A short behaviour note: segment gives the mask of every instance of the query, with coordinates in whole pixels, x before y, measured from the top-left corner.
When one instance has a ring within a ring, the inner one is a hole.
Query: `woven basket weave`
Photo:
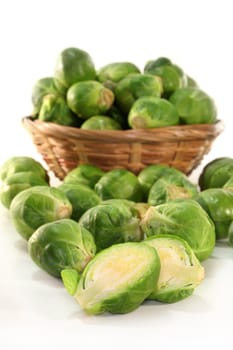
[[[61,181],[69,171],[81,164],[92,164],[97,166],[106,171],[116,168],[124,168],[128,169],[136,174],[146,166],[152,164],[162,163],[176,168],[188,175],[198,166],[204,155],[210,151],[211,145],[214,140],[223,130],[223,124],[220,120],[215,124],[183,125],[152,129],[148,129],[115,131],[109,130],[104,131],[96,130],[86,130],[73,127],[68,127],[37,120],[32,120],[29,116],[22,119],[23,125],[31,135],[34,143],[38,151],[42,156],[49,168]]]

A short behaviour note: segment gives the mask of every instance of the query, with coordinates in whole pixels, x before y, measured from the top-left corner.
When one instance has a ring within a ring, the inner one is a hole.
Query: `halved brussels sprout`
[[[78,48],[73,47],[69,47],[61,51],[58,56],[56,62],[54,75],[57,80],[63,85],[67,88],[73,84],[80,81],[90,80],[94,80],[96,77],[96,73],[94,63],[90,55],[85,51]]]
[[[114,169],[105,173],[96,184],[94,189],[101,198],[103,200],[114,198],[125,199],[131,200],[137,202],[143,201],[143,192],[136,175],[130,171],[126,169]]]
[[[227,157],[220,157],[222,158],[217,158],[205,165],[199,177],[199,185],[202,191],[203,190],[211,188],[220,188],[229,180],[232,175],[233,177],[233,158]]]
[[[200,284],[204,277],[204,269],[195,255],[193,251],[187,242],[181,238],[176,236],[163,234],[164,235],[154,235],[143,242],[155,248],[159,256],[160,260],[161,268],[158,282],[155,286],[154,291],[149,295],[148,299],[158,300],[162,302],[171,303],[181,300],[191,295],[196,287]]]
[[[146,97],[141,97],[137,99],[132,106],[129,112],[128,118],[128,122],[131,128],[135,129],[152,128],[156,128],[170,126],[179,124],[179,117],[176,110],[172,104],[167,100],[162,98],[149,96],[144,96]]]
[[[47,172],[41,164],[37,161],[30,157],[24,156],[15,156],[17,157],[12,157],[5,161],[2,165],[0,169],[0,179],[4,181],[7,177],[14,174],[18,172],[24,172],[29,171],[35,173],[39,176],[40,176],[46,180],[48,180],[48,176]]]
[[[3,205],[7,208],[9,208],[12,201],[15,196],[22,191],[33,186],[37,186],[40,185],[44,186],[48,185],[48,182],[43,178],[39,175],[38,175],[34,172],[26,171],[28,172],[18,172],[8,176],[6,178],[1,184],[0,182],[0,200]]]
[[[69,109],[66,103],[66,99],[61,96],[57,96],[53,94],[49,94],[45,96],[44,96],[38,117],[38,119],[43,121],[56,123],[61,125],[70,126],[74,126],[78,125],[78,119],[76,115]]]
[[[187,241],[200,261],[207,259],[211,255],[215,245],[215,229],[212,221],[204,209],[195,201],[191,199],[177,199],[155,207],[151,206],[145,214],[141,222],[142,229],[147,237],[157,234],[171,234],[182,238]]]
[[[120,124],[112,118],[107,116],[102,116],[98,115],[100,116],[93,116],[88,119],[84,122],[82,123],[81,128],[81,129],[94,130],[120,130],[122,129]]]
[[[114,101],[114,96],[113,92],[102,84],[97,81],[93,81],[89,81],[79,82],[74,84],[68,89],[67,94],[67,103],[69,108],[76,114],[83,119],[87,119],[95,115],[99,115],[106,114],[112,105]]]
[[[230,225],[233,220],[233,192],[226,189],[216,188],[211,188],[213,189],[208,189],[201,192],[194,198],[202,207],[207,213],[212,220],[215,226],[216,239],[221,239],[226,238],[228,234],[228,230]]]
[[[119,81],[128,75],[134,73],[140,73],[140,71],[138,67],[134,64],[130,62],[113,62],[101,67],[97,73],[97,78],[101,83],[105,83],[106,81],[110,81],[115,83]]]
[[[83,214],[89,209],[99,204],[100,204],[101,201],[99,197],[94,190],[93,190],[87,186],[82,184],[73,184],[63,183],[57,188],[60,190],[65,193],[65,194],[69,200],[72,205],[72,212],[71,219],[78,221]]]
[[[89,262],[84,271],[78,284],[76,279],[69,273],[62,273],[63,281],[83,309],[89,314],[100,314],[106,312],[122,314],[130,312],[134,310],[151,294],[158,279],[160,270],[160,261],[156,250],[148,245],[141,243],[125,243],[112,246],[100,252]]]
[[[140,217],[138,216],[138,212],[123,201],[114,202],[114,201],[107,203],[100,204],[86,211],[82,216],[78,222],[93,234],[98,250],[106,248],[114,244],[131,241],[139,241],[143,239],[143,235],[139,224],[140,222]]]
[[[105,173],[104,171],[96,166],[89,164],[81,164],[69,172],[65,177],[63,181],[66,184],[82,184],[87,186],[93,189],[95,185],[99,180]]]
[[[196,87],[185,87],[176,90],[169,98],[170,102],[174,105],[178,113],[180,120],[182,124],[188,124],[215,123],[217,119],[217,112],[214,100],[203,91]]]
[[[141,97],[146,96],[160,97],[162,93],[162,86],[160,78],[149,74],[130,74],[125,78],[120,81],[116,86],[115,90],[114,90],[116,102],[117,107],[121,110],[124,115],[128,115],[129,111],[136,100]]]
[[[13,224],[18,232],[24,239],[28,240],[35,230],[40,226],[46,223],[58,220],[58,219],[69,218],[72,213],[72,206],[68,199],[62,191],[56,188],[45,186],[35,186],[24,190],[16,195],[12,201],[10,207],[10,212]]]
[[[72,268],[76,270],[80,273],[82,272],[89,261],[94,257],[96,250],[95,242],[91,233],[74,221],[70,219],[62,219],[54,222],[47,223],[39,227],[31,236],[28,242],[28,248],[30,256],[39,267],[55,277],[61,277],[61,270],[68,268]]]
[[[198,194],[197,186],[196,186],[187,178],[183,175],[173,174],[165,174],[154,183],[151,188],[149,192],[148,199],[148,204],[155,206],[175,199],[182,198],[190,198]]]

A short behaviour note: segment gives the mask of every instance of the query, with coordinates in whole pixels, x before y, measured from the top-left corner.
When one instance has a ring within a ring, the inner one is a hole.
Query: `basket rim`
[[[148,129],[137,129],[115,130],[88,130],[77,128],[79,127],[65,126],[49,122],[42,121],[38,119],[33,119],[32,116],[27,116],[22,118],[22,123],[25,128],[31,131],[33,130],[48,136],[67,138],[73,138],[91,140],[103,140],[111,142],[152,142],[157,141],[157,142],[174,139],[179,140],[187,140],[187,138],[191,140],[200,139],[206,139],[215,137],[221,133],[224,129],[224,123],[222,120],[218,120],[213,124],[200,124],[180,125]]]

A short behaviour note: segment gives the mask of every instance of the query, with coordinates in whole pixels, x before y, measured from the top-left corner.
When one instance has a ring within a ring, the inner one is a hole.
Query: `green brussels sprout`
[[[202,207],[207,213],[212,220],[215,226],[216,239],[221,239],[226,238],[228,234],[228,230],[230,225],[233,220],[233,192],[226,189],[215,188],[211,189],[208,189],[201,192],[194,198]]]
[[[59,84],[55,78],[51,77],[46,77],[38,80],[34,85],[32,89],[32,98],[31,96],[33,107],[34,107],[33,114],[34,115],[38,114],[40,110],[44,96],[48,95],[49,94],[53,94],[58,96],[62,95],[65,96],[65,92],[59,87]]]
[[[65,194],[72,205],[72,212],[71,219],[78,221],[83,214],[89,209],[99,204],[100,204],[101,201],[99,197],[94,190],[93,190],[87,186],[82,184],[69,184],[63,183],[57,188],[60,190],[65,193]]]
[[[136,100],[140,97],[147,96],[160,97],[162,92],[162,86],[160,78],[149,74],[130,74],[119,82],[116,87],[114,91],[115,95],[116,104],[119,110],[127,116],[132,106]]]
[[[97,78],[101,83],[105,83],[107,81],[115,82],[115,83],[121,80],[128,75],[134,73],[140,73],[140,71],[138,67],[134,64],[130,62],[114,62],[101,67],[97,73]]]
[[[28,172],[18,172],[8,176],[1,184],[0,182],[0,200],[3,205],[7,208],[9,209],[11,203],[14,197],[19,193],[24,190],[33,186],[37,186],[40,185],[44,186],[48,185],[48,182],[43,178],[39,175],[38,175],[34,172],[26,171]]]
[[[228,234],[228,239],[231,246],[233,247],[233,220],[229,227]]]
[[[206,165],[203,169],[199,177],[198,183],[202,191],[203,190],[211,188],[219,188],[223,187],[225,183],[229,180],[232,175],[233,177],[233,158],[225,157],[220,157],[222,158],[217,158],[207,164]]]
[[[224,185],[223,188],[223,189],[232,190],[233,190],[233,174]]]
[[[172,175],[183,176],[185,179],[185,174],[173,167],[169,167],[168,165],[160,164],[151,164],[142,169],[138,175],[138,180],[142,188],[146,198],[148,198],[148,195],[150,190],[152,186],[157,180],[166,175]]]
[[[116,121],[110,117],[106,116],[102,116],[98,115],[100,116],[93,116],[88,119],[82,123],[81,128],[81,129],[94,130],[120,130],[122,129],[120,124]]]
[[[212,221],[206,212],[197,202],[192,199],[178,199],[156,206],[157,207],[152,206],[149,208],[141,221],[141,227],[147,237],[157,234],[171,234],[182,238],[187,241],[200,261],[207,259],[211,255],[215,245],[215,229]]]
[[[176,110],[172,104],[168,100],[157,97],[148,96],[140,98],[135,102],[130,110],[128,117],[128,122],[130,127],[134,129],[147,128],[156,128],[170,126],[179,124],[179,117]]]
[[[172,61],[169,58],[165,57],[160,57],[155,60],[151,60],[146,63],[144,68],[144,72],[147,73],[154,72],[152,71],[158,67],[166,65],[172,65]]]
[[[184,177],[183,174],[181,176],[176,174],[167,174],[157,180],[152,186],[149,192],[148,199],[148,204],[155,206],[175,199],[182,198],[190,198],[198,194],[197,186],[196,186],[187,179],[189,178]]]
[[[98,205],[86,211],[81,217],[79,221],[80,224],[93,234],[96,244],[98,250],[106,248],[114,244],[126,242],[131,241],[140,241],[143,237],[142,232],[139,225],[140,219],[135,211],[122,201],[120,202],[112,202]]]
[[[200,284],[204,277],[204,269],[195,255],[192,249],[186,241],[179,237],[164,234],[162,235],[156,235],[152,236],[143,242],[155,248],[159,256],[161,266],[159,278],[154,290],[149,296],[148,299],[169,303],[177,302],[191,295],[196,287]]]
[[[99,180],[95,185],[94,189],[103,201],[104,200],[113,198],[126,199],[131,200],[137,202],[143,201],[144,196],[143,192],[136,175],[130,171],[126,169],[114,169],[105,173]]]
[[[95,242],[91,233],[74,221],[70,219],[63,219],[48,223],[41,226],[33,233],[28,241],[28,250],[30,255],[33,260],[39,267],[55,277],[61,277],[61,270],[68,268],[72,268],[76,270],[80,273],[82,272],[89,261],[94,257],[96,250]]]
[[[101,202],[102,205],[107,204],[115,204],[119,205],[122,203],[128,207],[131,211],[133,215],[139,217],[137,218],[142,219],[143,216],[150,206],[148,203],[142,202],[135,202],[130,200],[124,199],[109,199]]]
[[[160,270],[160,261],[156,250],[148,245],[141,243],[131,243],[116,244],[104,250],[99,253],[89,262],[84,271],[79,282],[76,281],[69,270],[67,274],[65,269],[62,275],[64,284],[73,295],[83,309],[89,314],[100,314],[106,312],[122,314],[130,312],[134,310],[151,294],[158,279]]]
[[[12,201],[10,207],[10,214],[14,225],[19,234],[25,239],[28,240],[35,230],[40,226],[46,223],[54,221],[65,218],[69,218],[72,213],[72,206],[68,199],[62,191],[56,188],[45,186],[35,186],[24,190],[17,194]]]
[[[109,110],[112,105],[114,101],[114,95],[112,91],[97,81],[86,81],[80,82],[74,84],[68,89],[67,96],[67,103],[69,108],[80,117],[84,119],[90,118],[92,116],[105,114]]]
[[[56,123],[62,125],[69,126],[73,126],[77,125],[78,119],[76,115],[69,109],[66,103],[66,101],[62,96],[58,96],[53,94],[49,94],[43,97],[41,108],[38,117],[39,120],[43,121]]]
[[[217,112],[215,104],[213,99],[208,96],[205,92],[196,87],[185,87],[176,90],[170,97],[170,101],[175,107],[177,111],[180,118],[182,124],[197,124],[206,123],[208,124],[215,123],[217,119]]]
[[[95,67],[93,61],[91,57],[88,53],[83,50],[74,47],[70,47],[65,49],[59,53],[55,67],[55,71],[54,75],[57,80],[61,82],[61,84],[68,88],[75,83],[81,81],[89,80],[93,80],[96,78],[96,74]]]
[[[63,182],[66,184],[82,184],[87,186],[93,189],[95,185],[99,180],[105,173],[104,171],[97,167],[93,165],[89,164],[81,164],[69,172],[64,178]]]
[[[47,172],[41,164],[37,161],[30,157],[22,156],[15,156],[17,157],[12,157],[5,161],[0,168],[0,179],[3,181],[9,176],[19,172],[25,172],[29,171],[35,173],[39,176],[48,181],[48,176]]]

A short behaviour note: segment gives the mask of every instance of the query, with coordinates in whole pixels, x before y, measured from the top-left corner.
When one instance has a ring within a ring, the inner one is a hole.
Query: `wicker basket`
[[[188,175],[199,165],[204,155],[210,151],[211,144],[214,140],[223,130],[223,124],[220,120],[215,124],[184,125],[167,127],[154,129],[148,129],[116,131],[85,130],[73,127],[68,127],[37,120],[32,120],[29,116],[22,119],[23,125],[30,133],[38,151],[42,156],[51,171],[61,180],[62,180],[69,171],[81,164],[92,164],[101,168],[106,171],[116,168],[127,168],[136,174],[146,166],[152,164],[160,163],[175,167]]]

